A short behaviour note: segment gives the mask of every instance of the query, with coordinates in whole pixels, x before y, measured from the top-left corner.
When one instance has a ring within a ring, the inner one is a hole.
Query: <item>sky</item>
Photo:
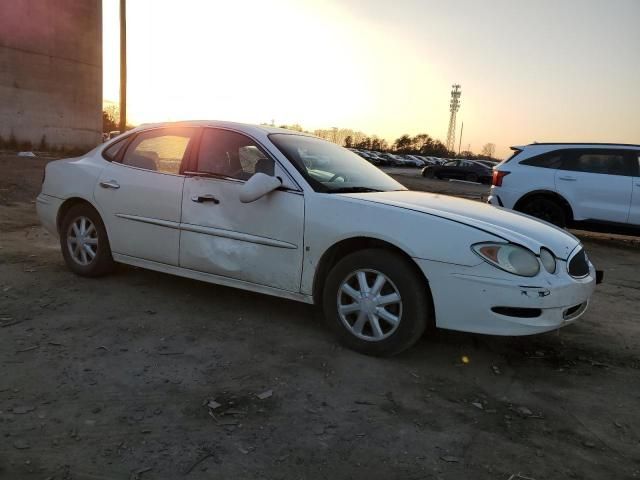
[[[392,141],[403,134],[427,133],[444,142],[447,134],[451,84],[460,84],[462,92],[456,140],[464,121],[462,148],[479,153],[485,143],[495,143],[497,157],[509,156],[509,146],[544,141],[574,141],[640,143],[640,0],[253,0],[128,0],[127,5],[128,65],[128,117],[130,124],[188,119],[230,120],[251,123],[301,124],[306,129],[338,127],[357,130]],[[104,100],[119,100],[119,45],[118,0],[103,0]]]

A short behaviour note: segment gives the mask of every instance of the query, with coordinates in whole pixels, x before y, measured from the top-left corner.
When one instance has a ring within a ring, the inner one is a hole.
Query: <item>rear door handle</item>
[[[566,181],[574,181],[578,180],[574,177],[559,177],[558,176],[559,180]]]
[[[211,202],[216,205],[220,203],[220,201],[214,196],[210,194],[205,194],[207,195],[195,195],[191,197],[191,201],[198,203]]]
[[[115,180],[112,180],[108,181],[103,181],[98,184],[103,188],[114,189],[118,189],[121,187],[120,186]]]

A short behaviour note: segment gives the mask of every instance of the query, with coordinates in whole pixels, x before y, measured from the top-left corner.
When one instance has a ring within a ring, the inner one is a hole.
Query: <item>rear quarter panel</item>
[[[503,179],[501,187],[491,186],[491,195],[498,195],[503,203],[504,207],[513,209],[518,201],[530,192],[539,191],[546,191],[557,192],[555,182],[555,169],[539,167],[535,166],[523,165],[520,162],[549,151],[549,148],[528,148],[512,160],[499,164],[495,169],[499,171],[510,172]]]
[[[45,180],[42,186],[42,193],[62,199],[66,199],[74,197],[79,197],[92,201],[95,185],[103,168],[108,163],[102,158],[97,159],[93,156],[85,156],[82,157],[53,161],[46,165],[46,170]]]
[[[45,181],[42,186],[42,194],[61,200],[60,205],[66,200],[72,198],[79,198],[87,201],[96,207],[93,194],[96,183],[102,170],[107,163],[103,158],[96,158],[91,153],[86,156],[49,162],[46,167]]]

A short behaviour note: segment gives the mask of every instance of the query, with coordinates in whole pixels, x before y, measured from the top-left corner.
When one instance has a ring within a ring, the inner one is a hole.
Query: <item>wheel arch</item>
[[[335,243],[324,252],[319,261],[316,270],[313,281],[313,297],[315,305],[322,306],[322,301],[323,289],[326,277],[334,266],[342,259],[348,255],[357,251],[374,248],[387,250],[395,252],[405,258],[419,276],[424,281],[424,285],[427,289],[428,294],[431,298],[431,318],[435,325],[435,312],[433,306],[433,300],[428,278],[409,254],[401,248],[387,241],[372,237],[362,236],[358,236],[340,240]]]
[[[536,197],[543,197],[551,199],[559,203],[563,208],[567,217],[567,221],[572,221],[574,217],[572,208],[569,202],[561,195],[555,191],[547,190],[534,190],[522,196],[514,205],[513,210],[522,211],[522,207],[526,204],[526,202]]]
[[[56,227],[59,235],[61,230],[62,222],[67,212],[73,207],[80,204],[85,204],[93,208],[100,217],[103,223],[102,216],[96,207],[91,202],[84,198],[76,196],[67,199],[62,203],[58,210],[56,220]]]

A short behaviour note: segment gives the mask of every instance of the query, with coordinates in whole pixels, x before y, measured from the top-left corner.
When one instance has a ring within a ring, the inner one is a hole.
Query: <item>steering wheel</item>
[[[342,174],[335,174],[329,179],[328,183],[333,182],[337,179],[339,178],[343,178],[343,182],[346,181],[346,177]]]

